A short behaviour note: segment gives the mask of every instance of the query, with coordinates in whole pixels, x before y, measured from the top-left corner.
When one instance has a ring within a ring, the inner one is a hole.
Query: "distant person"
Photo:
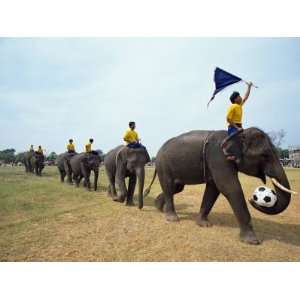
[[[125,142],[127,147],[132,148],[145,148],[140,142],[140,140],[137,132],[135,131],[136,125],[134,121],[130,121],[129,123],[129,127],[125,132],[123,138],[123,139]]]
[[[94,138],[90,138],[89,141],[89,143],[85,145],[85,152],[88,153],[92,153],[92,145],[94,140],[92,139]]]
[[[32,144],[30,147],[30,151],[29,149],[30,152],[34,152],[34,146]]]
[[[36,152],[39,154],[43,155],[43,150],[41,146],[38,146],[38,148]]]
[[[227,143],[228,141],[236,136],[241,132],[243,131],[242,122],[243,110],[243,106],[247,100],[250,94],[251,88],[253,86],[252,82],[246,83],[247,85],[247,90],[243,98],[240,96],[239,92],[234,91],[230,97],[231,104],[227,112],[226,121],[227,119],[228,125],[228,136],[224,141],[222,144],[223,151],[226,156],[228,160],[232,160],[235,161],[240,158],[238,158],[232,153],[226,149]],[[238,139],[235,140],[239,143]],[[241,145],[236,145],[236,147],[240,146]]]
[[[69,139],[69,144],[67,144],[67,152],[70,153],[75,153],[75,145],[73,143],[73,139]]]

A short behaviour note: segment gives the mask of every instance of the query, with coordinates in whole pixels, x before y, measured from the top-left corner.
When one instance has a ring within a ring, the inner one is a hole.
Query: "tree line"
[[[24,154],[27,152],[22,152],[16,153],[16,150],[13,148],[8,148],[10,149],[5,149],[1,151],[0,152],[0,162],[7,164],[16,164],[20,162],[23,163],[24,161]],[[49,162],[54,162],[56,159],[58,155],[57,156],[56,152],[51,152],[50,154],[45,156],[45,160]],[[101,150],[96,150],[103,159],[104,156],[103,151]]]
[[[280,147],[283,141],[286,134],[285,130],[280,129],[282,130],[268,132],[268,134],[274,145],[276,147],[279,158],[283,159],[285,158],[289,158],[289,153],[288,149]],[[0,160],[4,163],[9,163],[7,164],[23,162],[25,152],[21,152],[16,154],[16,150],[12,148],[8,148],[10,149],[5,149],[1,151],[0,152]],[[51,152],[48,156],[45,157],[45,160],[52,162],[54,162],[57,157],[57,155],[55,152]],[[102,150],[96,150],[104,159],[104,155]],[[151,162],[155,162],[155,157],[151,157]]]

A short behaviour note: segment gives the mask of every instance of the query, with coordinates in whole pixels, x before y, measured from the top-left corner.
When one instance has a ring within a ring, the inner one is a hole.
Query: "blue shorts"
[[[238,129],[236,127],[229,125],[228,128],[228,135],[231,136],[237,133]],[[239,127],[242,128],[241,124],[235,124]]]

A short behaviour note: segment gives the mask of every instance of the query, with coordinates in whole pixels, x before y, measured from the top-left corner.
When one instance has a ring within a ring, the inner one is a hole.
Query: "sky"
[[[32,143],[35,147],[41,144],[48,154],[53,151],[59,153],[64,152],[68,139],[73,138],[78,152],[82,151],[90,136],[94,138],[94,149],[101,149],[105,152],[122,143],[122,136],[131,120],[135,121],[140,138],[149,151],[150,155],[155,156],[158,150],[168,139],[185,132],[198,129],[221,130],[226,129],[226,111],[230,104],[229,96],[235,90],[245,94],[246,88],[244,82],[234,85],[219,93],[209,107],[206,106],[214,90],[213,73],[217,66],[257,85],[258,89],[253,89],[244,110],[243,124],[245,128],[255,126],[269,132],[283,129],[286,133],[283,146],[300,144],[299,123],[300,101],[299,97],[300,77],[300,38],[126,38],[0,38],[0,149],[15,148],[17,152],[26,151]]]

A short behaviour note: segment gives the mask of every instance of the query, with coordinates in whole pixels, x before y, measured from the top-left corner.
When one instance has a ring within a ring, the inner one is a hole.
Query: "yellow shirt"
[[[38,148],[37,152],[41,154],[43,154],[43,149],[42,148]]]
[[[124,140],[129,143],[137,142],[138,140],[138,135],[136,131],[129,128],[129,129],[126,130],[123,137]]]
[[[67,150],[70,151],[75,151],[75,145],[70,143],[67,145]]]
[[[242,105],[241,105],[234,103],[229,107],[229,108],[227,112],[227,120],[228,118],[231,122],[240,124],[242,123],[242,119],[243,113]]]
[[[93,144],[89,143],[85,145],[85,150],[87,153],[92,151],[92,145]]]

